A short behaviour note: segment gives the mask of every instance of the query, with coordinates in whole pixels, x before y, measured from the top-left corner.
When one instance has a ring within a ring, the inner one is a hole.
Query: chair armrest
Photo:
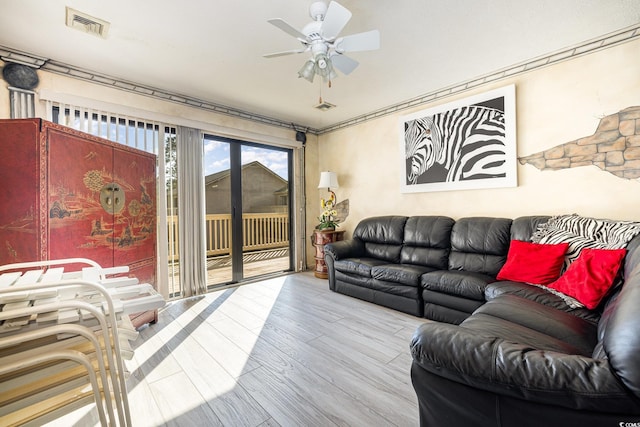
[[[413,363],[430,372],[450,380],[483,390],[520,399],[582,410],[627,413],[638,409],[637,404],[611,370],[607,360],[535,349],[530,346],[506,341],[500,338],[484,336],[462,326],[431,322],[419,326],[415,333],[411,343]]]

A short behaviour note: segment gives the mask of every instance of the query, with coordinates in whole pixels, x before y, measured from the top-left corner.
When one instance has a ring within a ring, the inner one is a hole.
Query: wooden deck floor
[[[289,253],[288,249],[282,250],[271,250],[254,252],[245,254],[243,258],[243,275],[245,279],[258,277],[267,274],[284,272],[289,270],[290,266]],[[207,285],[212,286],[231,283],[232,277],[232,268],[230,255],[221,257],[213,258],[207,260]],[[180,292],[179,267],[172,270],[174,276],[170,279],[169,288],[169,294],[172,295]]]
[[[315,278],[311,272],[304,272],[209,293],[204,296],[174,301],[160,312],[159,322],[142,330],[136,344],[135,358],[127,364],[131,372],[128,388],[134,426],[418,426],[417,398],[410,383],[409,369],[410,363],[409,342],[415,328],[426,320],[414,317],[329,291],[327,281]],[[61,421],[63,425],[95,425],[92,413],[86,408]]]

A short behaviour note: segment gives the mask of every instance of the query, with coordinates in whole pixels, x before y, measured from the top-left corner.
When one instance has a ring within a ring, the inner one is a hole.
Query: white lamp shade
[[[339,186],[336,173],[327,171],[325,172],[321,172],[320,180],[318,188],[339,188]]]

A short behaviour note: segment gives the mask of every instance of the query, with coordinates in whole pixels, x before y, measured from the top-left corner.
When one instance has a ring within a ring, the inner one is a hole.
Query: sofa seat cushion
[[[407,264],[384,264],[386,265],[375,266],[371,268],[371,276],[376,279],[388,282],[396,282],[408,286],[419,287],[421,276],[425,273],[436,270],[435,268],[431,267]]]
[[[389,282],[347,273],[336,271],[336,278],[338,282],[357,286],[363,289],[375,291],[378,293],[395,295],[401,297],[413,300],[416,302],[416,306],[422,306],[419,296],[420,292],[420,287],[406,285],[395,282]],[[362,298],[365,299],[372,301],[366,298]]]
[[[423,289],[422,294],[422,299],[424,303],[424,317],[428,319],[443,322],[454,324],[459,324],[467,318],[477,309],[485,303],[481,301],[466,298],[456,295],[452,295],[439,292],[434,292],[427,289]]]
[[[597,326],[588,321],[544,305],[512,295],[504,295],[488,302],[479,308],[460,325],[487,335],[492,338],[496,337],[521,344],[529,345],[536,349],[562,352],[568,354],[576,354],[590,357],[597,342]]]
[[[517,344],[525,348],[535,349],[538,351],[548,351],[570,355],[584,355],[583,349],[572,345],[543,333],[533,330],[521,325],[515,324],[507,320],[481,313],[474,313],[459,325],[463,327],[470,333],[483,338],[489,342],[496,339]]]
[[[470,299],[481,301],[485,300],[485,289],[487,284],[495,281],[495,277],[481,273],[459,270],[439,270],[430,272],[424,274],[421,279],[421,284],[423,288],[431,291],[460,296]]]
[[[461,297],[456,295],[451,295],[439,292],[434,292],[423,288],[422,297],[425,304],[433,304],[455,310],[467,314],[467,316],[472,313],[485,303],[484,301],[480,301]]]
[[[600,311],[583,308],[573,308],[567,304],[564,299],[540,287],[520,282],[506,281],[499,281],[488,284],[485,290],[485,300],[490,301],[503,295],[511,295],[520,297],[570,314],[588,321],[593,324],[597,324],[601,316]]]
[[[368,283],[372,290],[373,289],[387,294],[391,294],[403,297],[412,299],[418,301],[420,291],[419,287],[406,285],[398,283],[382,281],[373,279]]]
[[[335,270],[343,273],[352,274],[365,277],[371,277],[371,271],[373,267],[387,264],[386,261],[373,258],[362,257],[364,258],[348,258],[341,260],[336,260],[334,263]]]

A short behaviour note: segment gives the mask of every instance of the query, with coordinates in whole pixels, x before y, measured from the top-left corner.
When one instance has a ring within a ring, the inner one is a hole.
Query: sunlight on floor
[[[134,359],[124,362],[131,376],[128,382],[128,393],[133,426],[154,426],[164,424],[164,420],[171,420],[233,390],[236,386],[238,377],[244,372],[252,351],[287,279],[283,276],[227,289],[215,291],[192,299],[199,300],[173,320],[163,320],[144,333],[147,338],[135,348]],[[66,426],[99,426],[94,404],[90,404],[45,425],[49,427]],[[253,310],[249,311],[237,305],[240,300],[243,307],[250,306]],[[176,301],[170,304],[184,304],[186,301]],[[199,367],[206,366],[206,375]],[[156,400],[155,405],[148,402],[152,398]],[[147,401],[150,405],[139,405]]]
[[[137,368],[131,367],[131,372],[139,368],[157,401],[158,409],[166,419],[172,419],[231,391],[236,387],[237,379],[245,370],[252,351],[286,280],[286,276],[206,294],[192,306],[137,348],[134,359]],[[138,399],[136,385],[129,389],[130,401]],[[239,300],[244,308],[250,303],[251,313],[240,307]],[[154,367],[147,372],[144,367],[147,363]],[[207,366],[206,373],[200,370],[199,366]],[[138,416],[132,412],[135,424]],[[148,396],[148,390],[139,390]]]

